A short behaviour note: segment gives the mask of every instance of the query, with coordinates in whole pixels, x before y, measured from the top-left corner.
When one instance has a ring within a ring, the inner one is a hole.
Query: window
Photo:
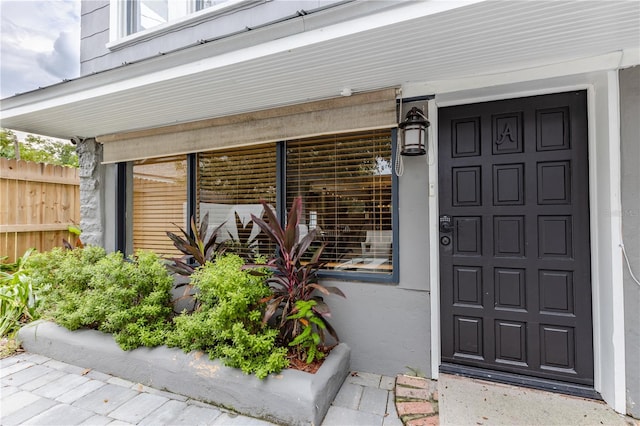
[[[228,0],[126,0],[126,9],[127,23],[126,34],[128,35],[152,28],[162,24],[172,22],[201,10],[217,6],[221,6],[231,1]]]
[[[236,250],[254,254],[271,255],[276,249],[251,221],[251,214],[261,217],[264,212],[260,201],[265,200],[283,220],[295,197],[302,196],[304,210],[299,229],[302,236],[315,228],[317,235],[315,246],[326,244],[322,259],[327,264],[325,274],[338,275],[357,273],[359,279],[388,281],[394,277],[394,224],[397,220],[392,167],[393,130],[372,131],[326,136],[191,154],[188,172],[186,156],[134,162],[134,179],[134,249],[143,248],[152,249],[162,254],[176,253],[164,231],[178,229],[173,223],[183,226],[187,224],[187,173],[194,173],[195,192],[193,209],[199,221],[208,213],[210,230],[222,224],[220,237]]]
[[[144,160],[133,162],[133,250],[148,249],[162,255],[173,255],[181,253],[173,245],[171,241],[166,235],[166,231],[179,233],[179,226],[184,228],[186,221],[187,184],[186,175],[186,156],[179,156],[152,160]]]
[[[221,232],[218,241],[226,241],[232,249],[247,254],[268,256],[274,252],[275,248],[268,239],[262,238],[259,227],[251,222],[251,214],[263,217],[263,207],[260,201],[265,199],[275,210],[276,204],[276,148],[275,143],[257,146],[198,154],[198,202],[199,218],[209,213],[209,230],[222,224]]]
[[[392,165],[391,158],[392,146],[391,131],[381,131],[331,136],[286,142],[286,189],[287,209],[291,206],[293,199],[298,196],[303,197],[304,215],[300,231],[316,229],[319,241],[326,244],[321,260],[326,261],[328,269],[343,271],[356,271],[386,274],[392,272],[393,258],[393,246]]]

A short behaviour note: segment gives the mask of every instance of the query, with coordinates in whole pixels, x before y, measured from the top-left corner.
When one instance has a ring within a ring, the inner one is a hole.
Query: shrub
[[[264,282],[264,278],[242,269],[244,262],[237,254],[226,254],[217,257],[215,263],[208,262],[191,275],[191,284],[200,291],[196,296],[200,302],[198,310],[190,315],[184,314],[175,318],[175,331],[169,339],[169,345],[180,347],[186,352],[193,350],[202,350],[208,352],[210,358],[220,358],[227,366],[239,368],[247,374],[253,373],[260,378],[264,378],[270,373],[279,371],[288,365],[286,358],[287,350],[276,346],[277,331],[262,323],[261,300],[270,294],[269,288]]]
[[[75,292],[81,292],[87,289],[88,284],[93,274],[94,265],[106,256],[105,249],[94,246],[79,248],[72,250],[67,250],[57,247],[47,252],[36,253],[30,257],[26,267],[33,286],[39,297],[43,302],[40,309],[43,316],[50,317],[56,305],[55,301],[64,299],[62,293]],[[51,303],[46,303],[47,299],[51,299]]]
[[[0,269],[0,337],[9,336],[13,335],[19,328],[22,323],[30,321],[37,317],[36,308],[37,302],[33,288],[25,267],[33,250],[29,249],[16,263],[9,265],[5,264],[5,268]]]
[[[32,275],[43,291],[43,314],[72,331],[84,326],[113,334],[117,343],[126,350],[142,346],[155,346],[163,344],[171,325],[170,289],[173,281],[158,256],[152,252],[140,251],[126,260],[120,252],[107,254],[101,249],[91,247],[65,251],[55,249],[34,260]]]

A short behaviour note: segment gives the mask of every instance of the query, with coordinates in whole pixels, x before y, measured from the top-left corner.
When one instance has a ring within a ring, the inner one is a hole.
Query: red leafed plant
[[[325,336],[325,330],[338,341],[338,336],[327,320],[331,314],[328,306],[321,295],[335,294],[344,297],[344,293],[339,288],[319,285],[317,271],[325,264],[319,260],[324,248],[324,243],[318,247],[309,261],[302,260],[304,254],[308,251],[316,237],[316,230],[312,230],[301,239],[298,231],[302,206],[302,199],[298,196],[294,201],[288,215],[286,226],[283,228],[270,206],[265,201],[261,201],[264,208],[266,221],[252,214],[252,219],[261,229],[278,247],[276,255],[265,264],[248,266],[265,266],[273,271],[273,275],[269,277],[267,281],[272,291],[271,295],[265,299],[266,307],[263,322],[267,322],[276,314],[276,325],[279,329],[283,344],[287,345],[295,339],[303,330],[303,325],[293,314],[297,311],[296,302],[314,300],[313,312],[326,328],[317,328],[324,342]]]
[[[202,218],[199,229],[196,224],[195,218],[191,217],[191,234],[184,229],[179,227],[184,237],[179,236],[172,232],[167,231],[166,234],[172,241],[175,247],[185,255],[181,258],[170,259],[174,262],[166,266],[171,271],[185,276],[189,276],[199,267],[203,265],[208,261],[213,261],[216,255],[224,253],[226,248],[224,242],[218,242],[217,240],[224,222],[214,229],[211,234],[207,237],[209,218],[208,211]]]

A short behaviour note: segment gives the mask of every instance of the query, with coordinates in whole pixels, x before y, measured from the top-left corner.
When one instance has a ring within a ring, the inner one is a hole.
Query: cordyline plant
[[[230,249],[228,250],[235,253],[248,262],[255,262],[256,257],[259,255],[259,242],[257,238],[250,238],[253,230],[253,222],[250,220],[243,224],[242,220],[238,212],[235,212],[235,221],[237,234],[237,238],[235,237],[228,231],[229,238],[226,246]]]
[[[324,286],[318,283],[317,271],[326,263],[319,260],[325,245],[318,247],[309,261],[302,263],[302,257],[310,247],[316,236],[316,230],[312,230],[300,239],[298,227],[302,210],[302,199],[298,196],[294,201],[288,216],[286,227],[282,227],[277,217],[265,201],[261,201],[265,211],[266,221],[253,215],[252,219],[261,229],[278,247],[277,255],[263,265],[247,265],[248,267],[265,266],[273,271],[273,275],[266,279],[272,290],[271,295],[265,299],[266,307],[263,323],[267,322],[277,313],[277,323],[283,343],[287,345],[291,342],[302,332],[304,324],[294,315],[297,311],[296,302],[301,301],[316,301],[312,309],[317,318],[324,324],[326,328],[318,327],[319,332],[324,342],[325,336],[325,330],[338,341],[338,336],[327,320],[330,315],[330,309],[318,293],[325,295],[334,294],[345,297],[344,293],[339,289],[335,287]]]
[[[186,255],[181,258],[170,259],[173,263],[166,266],[171,271],[186,276],[190,276],[199,266],[203,265],[208,261],[212,261],[216,254],[222,254],[225,250],[224,242],[217,243],[217,239],[224,222],[214,229],[209,238],[205,240],[208,230],[209,216],[208,211],[202,218],[199,229],[196,225],[195,218],[191,218],[191,227],[192,235],[179,226],[184,238],[168,231],[166,233],[178,250]]]
[[[190,277],[193,272],[208,261],[213,261],[216,255],[224,253],[226,249],[224,242],[217,242],[220,231],[225,222],[224,222],[214,229],[210,236],[205,240],[207,234],[209,221],[209,215],[208,211],[203,217],[198,230],[194,217],[192,217],[190,222],[192,234],[188,233],[182,228],[178,226],[184,237],[179,236],[167,230],[166,235],[172,240],[175,247],[185,255],[181,258],[174,258],[170,260],[173,262],[166,265],[168,270],[183,276]],[[176,306],[180,301],[192,299],[193,286],[188,282],[179,282],[175,284],[175,289],[184,287],[183,294],[171,302]],[[190,310],[196,310],[201,304],[195,299]]]

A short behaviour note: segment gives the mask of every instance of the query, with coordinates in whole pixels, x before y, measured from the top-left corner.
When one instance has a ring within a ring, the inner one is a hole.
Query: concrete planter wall
[[[122,378],[159,389],[169,391],[227,408],[246,415],[288,425],[319,425],[349,371],[350,349],[343,343],[333,349],[317,373],[312,374],[290,369],[284,370],[278,375],[273,374],[262,381],[251,375],[245,375],[241,370],[227,367],[217,360],[212,361],[202,352],[185,353],[178,349],[165,347],[141,348],[130,351],[122,351],[110,335],[93,330],[70,331],[51,322],[37,321],[22,328],[19,333],[19,338],[27,351],[47,356],[57,360],[115,375]]]

